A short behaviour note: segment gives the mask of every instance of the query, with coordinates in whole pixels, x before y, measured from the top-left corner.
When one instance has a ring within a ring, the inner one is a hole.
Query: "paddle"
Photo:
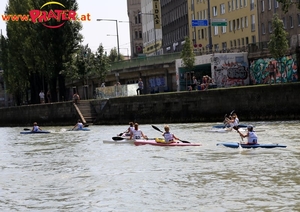
[[[116,141],[125,139],[121,137],[116,136],[118,137],[112,137],[112,139]]]
[[[32,129],[25,128],[22,130],[26,131],[30,131]]]
[[[164,132],[162,131],[157,127],[153,125],[152,126],[153,128],[158,131],[162,133]],[[180,139],[177,139],[183,143],[191,143],[189,141],[185,141]]]
[[[89,127],[89,124],[85,124],[84,127]]]

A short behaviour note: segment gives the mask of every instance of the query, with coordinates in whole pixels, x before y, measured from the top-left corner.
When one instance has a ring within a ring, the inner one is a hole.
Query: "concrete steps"
[[[83,122],[91,124],[93,123],[97,116],[97,114],[93,107],[92,106],[89,101],[82,100],[75,106],[77,106],[84,120],[82,120]]]

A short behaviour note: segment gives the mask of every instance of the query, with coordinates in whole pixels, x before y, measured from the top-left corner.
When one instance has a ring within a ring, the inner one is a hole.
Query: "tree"
[[[272,20],[272,26],[273,32],[270,37],[270,41],[268,43],[268,47],[269,51],[273,57],[277,59],[282,57],[285,56],[286,53],[289,47],[287,36],[289,34],[284,30],[284,26],[282,20],[279,19],[277,14],[275,13]]]
[[[282,4],[282,11],[285,13],[287,13],[289,8],[291,5],[295,5],[299,10],[300,8],[300,1],[298,0],[293,0],[295,1],[291,0],[277,0],[277,2]]]
[[[95,54],[95,61],[94,59],[95,68],[94,72],[96,76],[99,80],[99,87],[103,81],[104,82],[106,76],[108,72],[108,70],[110,66],[109,59],[104,51],[104,48],[102,44],[100,44],[98,48],[96,53]]]
[[[79,32],[82,27],[80,22],[74,21],[66,21],[63,26],[53,29],[47,28],[41,23],[34,23],[30,21],[9,21],[7,24],[7,42],[6,60],[4,66],[6,67],[5,74],[7,85],[9,92],[14,95],[18,105],[23,102],[25,96],[30,91],[30,99],[32,103],[39,103],[38,93],[42,90],[51,89],[52,101],[63,100],[66,94],[65,83],[65,76],[61,74],[63,68],[63,64],[71,60],[73,54],[76,50],[78,45],[82,38]],[[26,14],[34,8],[39,9],[45,4],[44,0],[23,0],[21,5],[18,1],[10,0],[5,14]],[[70,10],[77,11],[78,7],[76,0],[61,0],[60,3]],[[48,11],[62,8],[58,4],[50,4],[42,8]],[[54,19],[47,22],[47,25],[58,24]]]
[[[193,51],[192,45],[190,40],[189,37],[186,37],[185,39],[185,43],[184,43],[182,52],[181,53],[181,58],[183,62],[183,66],[187,68],[189,70],[193,69],[195,61],[195,55]]]

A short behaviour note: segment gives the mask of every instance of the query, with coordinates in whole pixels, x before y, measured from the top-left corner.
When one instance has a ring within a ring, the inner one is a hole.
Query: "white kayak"
[[[217,128],[213,128],[209,130],[204,131],[206,132],[219,133],[223,133],[236,132],[236,130],[229,128],[222,128],[224,129]],[[237,129],[241,132],[242,132],[246,133],[247,131],[247,129],[243,128],[242,128]],[[254,130],[254,132],[262,132],[266,130],[264,130]]]
[[[128,143],[133,144],[135,140],[133,139],[123,139],[121,140],[103,140],[103,143],[110,144],[124,144]]]

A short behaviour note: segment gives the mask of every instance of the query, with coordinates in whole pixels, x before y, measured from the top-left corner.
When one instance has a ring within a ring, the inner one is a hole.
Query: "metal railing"
[[[125,69],[136,67],[138,67],[150,65],[161,64],[168,63],[172,62],[177,59],[180,59],[180,52],[177,53],[165,54],[164,55],[154,56],[149,57],[137,58],[129,60],[112,63],[110,69],[111,71]]]

